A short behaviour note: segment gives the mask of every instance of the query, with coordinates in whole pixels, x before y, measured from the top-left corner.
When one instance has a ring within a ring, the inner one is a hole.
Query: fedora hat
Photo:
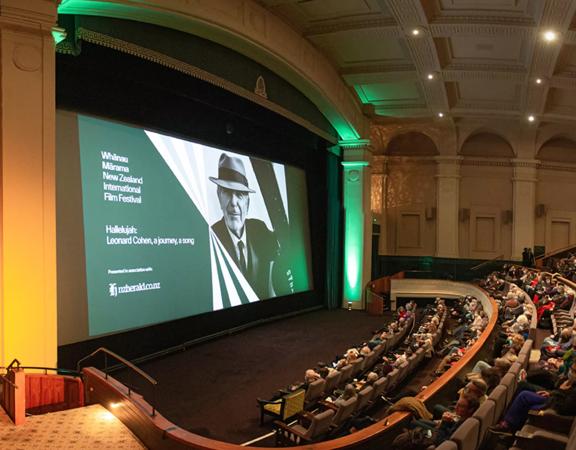
[[[222,153],[219,160],[218,169],[218,178],[210,176],[209,179],[217,185],[227,189],[249,193],[254,193],[255,191],[249,188],[244,165],[240,158],[229,156],[225,153]]]

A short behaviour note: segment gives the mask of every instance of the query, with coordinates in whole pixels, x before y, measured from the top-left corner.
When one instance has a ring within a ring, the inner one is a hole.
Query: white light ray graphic
[[[207,212],[205,190],[204,188],[205,184],[203,173],[203,152],[196,149],[194,145],[185,141],[176,139],[169,140],[175,145],[176,151],[176,156],[185,178],[192,188],[196,199],[202,211],[204,218],[208,216]]]
[[[260,300],[250,285],[247,281],[242,273],[224,247],[219,240],[215,234],[211,229],[211,234],[213,238],[218,244],[218,249],[217,253],[220,257],[220,252],[226,260],[229,266],[232,267],[233,272],[241,287],[249,302],[251,303]],[[219,261],[221,265],[222,272],[226,271],[228,273],[227,267],[220,258]]]
[[[179,166],[177,152],[173,146],[174,142],[179,140],[169,138],[165,136],[149,131],[145,131],[148,136],[156,148],[176,177],[206,222],[208,223],[207,212],[205,207],[201,204],[204,203],[199,196],[199,193],[191,184],[190,178],[183,174]]]
[[[218,276],[218,272],[216,263],[215,252],[216,243],[213,235],[211,234],[210,250],[211,266],[212,282],[213,304],[213,311],[215,311],[223,309],[222,295],[219,281]]]
[[[288,205],[287,190],[285,171],[285,167],[282,165],[277,163],[273,163],[272,166],[280,193],[284,208],[284,211],[286,215],[287,222],[289,223],[290,221]]]
[[[229,272],[225,264],[221,249],[217,247],[216,252],[218,259],[219,266],[221,270],[226,288],[226,292],[228,293],[231,306],[237,306],[242,304],[242,303]],[[213,271],[213,278],[215,273]],[[210,234],[213,234],[212,230]],[[223,253],[226,254],[225,250]]]

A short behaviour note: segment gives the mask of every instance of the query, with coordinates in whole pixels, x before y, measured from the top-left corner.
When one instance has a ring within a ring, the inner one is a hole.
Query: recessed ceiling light
[[[421,34],[421,30],[418,28],[413,28],[411,31],[411,35],[414,36],[419,36]]]
[[[435,77],[434,73],[428,73],[427,75],[427,79],[429,80],[433,80]]]
[[[534,122],[535,120],[535,116],[533,115],[528,115],[527,120],[530,122]]]
[[[438,112],[437,115],[439,118],[443,118],[444,117],[444,113],[442,112]]]
[[[548,30],[543,33],[543,37],[546,42],[551,42],[555,41],[558,37],[557,33],[555,31],[551,30]]]
[[[543,83],[543,79],[541,78],[536,78],[535,81],[535,83],[540,85],[541,84]]]

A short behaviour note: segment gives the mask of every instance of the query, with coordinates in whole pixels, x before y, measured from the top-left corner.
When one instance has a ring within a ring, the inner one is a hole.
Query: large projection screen
[[[88,332],[89,337],[112,333],[310,290],[312,286],[306,180],[304,171],[293,167],[107,120],[74,114],[80,156],[86,274]]]

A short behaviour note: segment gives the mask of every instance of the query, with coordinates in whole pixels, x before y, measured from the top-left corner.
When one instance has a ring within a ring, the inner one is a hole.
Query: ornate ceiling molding
[[[338,33],[355,30],[378,29],[383,36],[390,37],[400,37],[403,33],[398,27],[394,19],[386,17],[377,18],[358,20],[344,20],[322,24],[315,24],[308,27],[304,32],[304,36],[309,37],[328,34]]]
[[[573,18],[576,11],[576,2],[565,0],[551,0],[546,2],[540,22],[540,30],[549,29],[553,29],[562,36],[567,33]],[[560,42],[556,42],[546,43],[539,35],[535,35],[536,43],[530,68],[530,74],[535,77],[552,77],[562,46]],[[527,83],[525,99],[523,106],[524,112],[540,115],[544,112],[548,91],[547,87],[537,86],[531,83]]]
[[[406,39],[405,43],[408,49],[418,73],[422,74],[422,77],[429,72],[440,72],[441,66],[432,36],[428,33],[424,32],[421,36]],[[407,30],[416,26],[426,28],[428,24],[425,12],[419,0],[389,0],[388,5],[390,11],[402,29]],[[449,104],[447,94],[444,83],[425,83],[421,81],[420,84],[431,113],[435,112],[446,111],[449,109]]]
[[[59,8],[59,14],[87,14],[146,22],[190,33],[221,44],[249,57],[279,74],[307,96],[329,120],[342,138],[351,139],[363,136],[368,132],[368,123],[357,100],[329,60],[295,30],[278,17],[253,0],[238,0],[233,2],[166,0],[109,0],[96,2],[87,0],[63,0]]]
[[[534,26],[533,20],[529,23],[520,23],[506,21],[501,24],[494,24],[493,21],[481,21],[477,23],[468,22],[466,17],[463,17],[458,20],[451,23],[435,22],[429,25],[430,34],[435,38],[444,37],[453,37],[463,35],[468,36],[472,35],[479,36],[508,38],[512,37],[517,38],[529,38],[535,33]]]

